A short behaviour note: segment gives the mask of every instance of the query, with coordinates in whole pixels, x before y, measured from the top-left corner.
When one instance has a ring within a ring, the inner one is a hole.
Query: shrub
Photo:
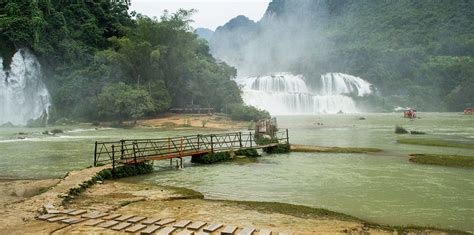
[[[219,162],[227,161],[231,159],[230,154],[227,152],[220,152],[218,153],[212,153],[200,156],[193,156],[191,161],[194,163],[209,164],[211,164]]]
[[[287,153],[290,152],[290,144],[281,144],[271,147],[263,148],[263,152],[264,151],[269,154]]]
[[[254,157],[260,157],[260,155],[256,149],[243,149],[235,151],[235,155],[241,156]]]
[[[396,126],[395,129],[395,133],[398,134],[405,134],[409,133],[406,129],[401,126]]]
[[[228,107],[228,113],[233,120],[250,121],[257,121],[262,119],[271,118],[270,114],[266,111],[258,109],[252,106],[248,106],[241,104],[233,104]]]
[[[57,134],[64,133],[64,131],[60,129],[54,129],[50,132],[53,134]]]

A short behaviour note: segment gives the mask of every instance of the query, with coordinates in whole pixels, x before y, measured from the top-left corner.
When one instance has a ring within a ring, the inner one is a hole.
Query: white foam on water
[[[3,60],[0,56],[0,125],[9,122],[15,125],[25,125],[31,119],[36,119],[47,113],[51,103],[50,95],[42,79],[41,67],[36,57],[26,49],[19,49],[14,55],[10,66],[10,70],[4,70],[3,65]]]
[[[245,103],[268,111],[273,115],[315,114],[326,113],[337,113],[341,111],[345,113],[355,113],[359,112],[354,101],[346,94],[355,94],[359,96],[363,96],[372,93],[371,84],[360,78],[350,75],[339,73],[329,73],[321,76],[321,85],[318,91],[312,92],[308,87],[302,75],[295,75],[288,73],[276,73],[271,75],[243,78],[239,78],[235,80],[242,88],[243,93],[242,97]]]

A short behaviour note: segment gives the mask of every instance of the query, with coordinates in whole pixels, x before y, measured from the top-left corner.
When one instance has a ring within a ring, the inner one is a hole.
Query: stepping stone
[[[194,235],[194,231],[187,230],[183,230],[179,232],[178,231],[177,235]]]
[[[182,221],[178,221],[176,224],[175,223],[173,227],[178,228],[184,228],[190,224],[192,223],[192,221],[186,220],[180,220]]]
[[[69,215],[74,215],[72,216],[79,215],[83,214],[87,212],[86,210],[77,210],[67,213]]]
[[[62,211],[54,209],[50,209],[45,211],[49,214],[62,214]]]
[[[224,224],[212,224],[203,229],[204,232],[210,232],[210,233],[215,231],[224,226],[222,225]]]
[[[95,226],[105,221],[101,219],[92,219],[87,221],[83,224],[86,226]]]
[[[252,235],[256,230],[257,229],[250,227],[246,227],[248,228],[245,228],[237,234],[240,235]]]
[[[108,215],[107,213],[99,212],[93,212],[89,213],[81,215],[82,218],[97,219]]]
[[[198,230],[204,226],[205,224],[206,226],[206,223],[201,221],[195,221],[197,222],[193,222],[190,226],[189,224],[188,229],[194,230]]]
[[[113,230],[119,231],[128,227],[132,225],[132,224],[127,222],[123,222],[121,223],[120,223],[111,228]]]
[[[140,216],[135,216],[135,217],[128,219],[127,222],[134,223],[136,223],[145,219],[146,219],[146,217]]]
[[[268,229],[260,229],[259,233],[257,234],[260,235],[271,235],[272,231]]]
[[[58,215],[59,214],[45,214],[38,216],[37,219],[44,220],[46,220],[54,217]]]
[[[220,234],[225,235],[233,235],[237,229],[237,226],[231,225],[227,225],[221,232]]]
[[[156,225],[160,225],[161,226],[166,225],[172,223],[176,221],[175,219],[165,219],[161,220],[155,223]]]
[[[108,221],[107,221],[98,225],[98,227],[107,228],[111,227],[119,223],[118,221],[110,220]]]
[[[76,211],[76,209],[68,209],[66,210],[62,210],[63,215],[64,214],[68,214]]]
[[[176,229],[177,228],[171,227],[165,227],[159,231],[158,234],[159,235],[169,235],[173,233]]]
[[[133,217],[135,217],[135,215],[123,215],[119,217],[114,219],[114,220],[122,222],[123,221],[125,221]]]
[[[143,221],[142,220],[142,224],[149,225],[155,224],[156,222],[160,220],[160,218],[149,218],[147,219]]]
[[[124,231],[126,232],[135,233],[140,230],[147,227],[146,225],[140,224],[136,224],[136,225],[129,227]]]
[[[67,224],[76,224],[81,222],[87,219],[81,218],[70,218],[60,221]]]
[[[148,235],[152,234],[162,226],[154,225],[150,225],[152,226],[149,226],[145,229],[140,232],[141,235]]]
[[[120,214],[113,214],[109,215],[103,218],[105,220],[112,220],[117,218],[121,216]]]
[[[66,216],[59,216],[57,217],[53,217],[46,220],[49,222],[54,222],[59,221],[70,218]]]

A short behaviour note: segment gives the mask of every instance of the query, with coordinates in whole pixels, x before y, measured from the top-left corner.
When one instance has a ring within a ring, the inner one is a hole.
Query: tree
[[[123,83],[117,83],[105,87],[98,97],[98,102],[99,114],[102,118],[119,120],[120,124],[124,119],[133,118],[136,124],[137,119],[142,117],[146,114],[155,111],[155,106],[153,100],[146,90],[135,89]]]

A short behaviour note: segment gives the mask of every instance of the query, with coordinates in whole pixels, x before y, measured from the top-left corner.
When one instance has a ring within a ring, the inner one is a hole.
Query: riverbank
[[[252,226],[258,228],[268,228],[275,232],[282,232],[294,234],[361,233],[390,234],[396,231],[411,234],[422,232],[426,234],[450,234],[463,232],[417,227],[397,227],[383,226],[363,221],[354,217],[326,210],[280,203],[262,202],[249,202],[214,200],[205,199],[203,195],[198,192],[188,189],[139,183],[131,183],[124,180],[110,180],[93,185],[82,193],[72,198],[65,205],[62,198],[70,189],[78,186],[85,180],[89,179],[104,168],[89,168],[83,170],[72,172],[66,177],[58,182],[51,182],[50,189],[40,194],[17,201],[11,201],[2,206],[3,210],[0,215],[0,229],[7,234],[42,233],[68,234],[73,233],[119,233],[108,229],[86,226],[81,224],[71,225],[44,222],[35,219],[45,204],[50,204],[59,209],[81,209],[89,211],[101,211],[119,214],[131,214],[151,217],[183,219],[195,221],[216,222],[226,224],[231,224],[241,227]]]
[[[250,122],[240,121],[236,121],[225,115],[215,114],[174,114],[170,113],[160,117],[151,119],[142,120],[138,121],[137,126],[145,127],[164,128],[170,128],[174,129],[179,128],[199,128],[222,129],[242,129],[252,127],[252,125]]]

